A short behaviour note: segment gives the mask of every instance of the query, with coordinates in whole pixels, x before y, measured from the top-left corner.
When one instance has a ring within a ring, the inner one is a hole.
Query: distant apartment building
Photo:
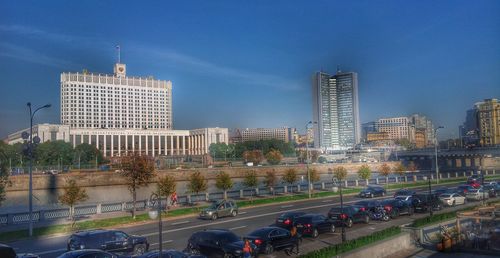
[[[368,139],[368,135],[369,133],[373,133],[377,132],[376,123],[377,122],[372,121],[370,122],[364,123],[361,125],[361,129],[362,133],[361,136],[362,141],[369,141]]]
[[[424,148],[429,145],[428,144],[426,129],[418,128],[419,129],[415,129],[415,147],[418,148]]]
[[[317,126],[315,126],[314,139],[314,147],[329,150],[339,150],[352,148],[360,142],[361,135],[359,115],[358,84],[357,73],[353,72],[341,72],[339,69],[336,74],[332,75],[322,72],[318,72],[313,75],[312,80],[313,114],[313,121],[317,122]]]
[[[474,107],[466,111],[466,117],[464,122],[459,128],[459,132],[461,140],[461,144],[467,147],[472,146],[479,146],[480,144],[479,134],[478,111],[478,102]]]
[[[389,138],[389,133],[387,132],[368,132],[367,135],[366,141],[369,142],[387,142],[392,139]]]
[[[487,99],[482,102],[476,104],[478,111],[478,120],[480,140],[480,144],[483,146],[493,146],[500,145],[500,102],[496,99]]]
[[[415,130],[414,126],[410,123],[410,119],[407,117],[396,117],[392,118],[382,118],[378,120],[376,125],[378,132],[383,132],[387,133],[390,140],[395,140],[406,139],[410,141],[410,142],[414,142]]]
[[[285,127],[279,128],[252,128],[240,129],[239,132],[241,135],[241,142],[251,141],[266,140],[274,139],[281,140],[285,142],[292,142],[295,132],[295,128]]]
[[[419,114],[414,114],[410,116],[409,115],[410,123],[414,125],[415,130],[419,130],[419,134],[423,133],[424,135],[425,141],[423,145],[420,144],[418,145],[422,147],[416,147],[419,148],[423,148],[427,146],[432,146],[434,143],[434,126],[431,120],[426,117],[426,116]]]

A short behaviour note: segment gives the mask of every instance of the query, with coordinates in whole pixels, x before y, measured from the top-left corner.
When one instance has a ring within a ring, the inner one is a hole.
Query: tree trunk
[[[224,200],[227,200],[227,190],[224,190],[224,197],[223,195]]]
[[[386,183],[387,187],[389,184],[388,180],[388,176],[386,176]]]
[[[135,187],[132,191],[133,199],[133,201],[132,216],[134,220],[136,217],[135,212],[136,214],[136,190]]]

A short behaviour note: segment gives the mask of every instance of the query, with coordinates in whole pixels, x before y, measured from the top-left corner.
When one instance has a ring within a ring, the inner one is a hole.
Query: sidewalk
[[[486,258],[499,257],[500,256],[495,256],[479,254],[470,253],[456,252],[439,252],[435,250],[431,250],[422,248],[414,248],[412,249],[405,250],[387,257],[390,258]]]

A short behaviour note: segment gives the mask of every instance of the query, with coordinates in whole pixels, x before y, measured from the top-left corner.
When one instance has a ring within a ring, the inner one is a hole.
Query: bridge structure
[[[447,172],[452,171],[456,171],[490,169],[500,169],[500,147],[490,147],[486,148],[478,148],[468,149],[464,148],[442,149],[438,149],[438,162],[440,171]],[[420,169],[427,169],[435,171],[435,148],[425,148],[427,149],[410,150],[408,151],[398,152],[397,159],[407,165],[412,162]]]

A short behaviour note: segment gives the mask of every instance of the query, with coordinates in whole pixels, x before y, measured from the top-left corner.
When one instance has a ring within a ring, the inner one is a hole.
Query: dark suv
[[[334,221],[335,224],[345,224],[348,228],[352,227],[353,223],[362,222],[368,224],[370,220],[369,212],[362,207],[355,205],[350,205],[348,206],[344,206],[342,210],[341,207],[335,207],[331,208],[328,214],[329,218]]]
[[[292,212],[287,212],[280,215],[276,220],[276,226],[288,229],[290,230],[295,223],[297,217],[307,214],[305,212],[295,211],[290,211]]]
[[[381,204],[386,211],[388,213],[390,217],[394,219],[403,214],[407,214],[410,216],[412,216],[414,212],[414,208],[410,202],[399,200],[401,199],[386,199],[381,202]]]
[[[221,200],[219,201],[213,202],[210,206],[204,209],[200,212],[200,218],[204,219],[208,218],[209,219],[215,220],[220,217],[231,216],[235,217],[238,213],[238,208],[235,202],[231,201]]]
[[[194,254],[201,254],[210,257],[219,257],[223,258],[228,257],[243,257],[243,252],[244,242],[239,237],[229,230],[221,229],[208,229],[196,232],[190,237],[185,251]],[[257,250],[255,245],[251,243],[252,257],[257,257],[256,249]]]
[[[424,212],[428,211],[430,209],[436,210],[440,210],[443,208],[441,200],[439,199],[438,195],[434,194],[422,193],[418,193],[413,196],[413,204],[415,211],[419,211]]]
[[[385,196],[386,192],[386,191],[383,187],[379,186],[367,186],[366,188],[362,190],[359,194],[360,197],[368,197],[372,198],[376,196]]]
[[[296,225],[298,233],[305,236],[310,236],[314,238],[318,237],[320,233],[326,232],[333,233],[335,232],[335,226],[333,221],[323,215],[319,214],[307,214],[302,216],[301,216],[296,219]]]
[[[67,244],[67,249],[68,251],[84,249],[99,249],[115,253],[119,253],[141,255],[149,250],[149,244],[145,237],[136,236],[132,236],[117,230],[106,230],[98,229],[96,230],[81,231],[73,234],[69,237]]]
[[[394,194],[394,197],[401,196],[411,196],[417,193],[416,192],[416,191],[408,189],[399,189],[401,190],[397,190]]]

